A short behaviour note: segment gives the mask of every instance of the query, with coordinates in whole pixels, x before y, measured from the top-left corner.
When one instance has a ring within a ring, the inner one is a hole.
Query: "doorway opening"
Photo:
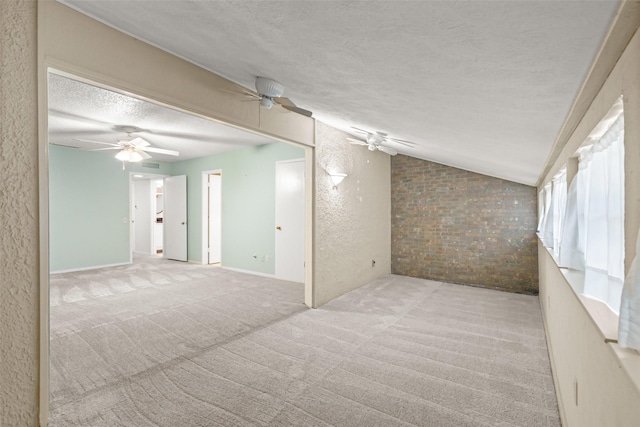
[[[164,246],[163,238],[164,203],[163,188],[165,175],[130,172],[130,237],[132,257],[134,253],[143,254],[162,255]]]
[[[44,154],[45,166],[49,169],[51,160],[47,155],[48,149],[57,144],[55,150],[60,158],[70,155],[76,160],[70,160],[65,165],[57,164],[59,171],[65,168],[70,169],[77,166],[82,169],[75,178],[75,182],[82,184],[87,188],[86,193],[94,197],[90,203],[77,201],[86,207],[93,209],[85,218],[96,223],[92,228],[103,232],[104,235],[126,243],[116,251],[111,250],[109,246],[105,245],[97,250],[86,250],[77,252],[86,255],[90,255],[95,258],[87,260],[88,270],[98,267],[109,267],[115,265],[125,266],[131,263],[133,251],[140,252],[144,246],[147,252],[158,255],[161,250],[162,254],[166,258],[167,247],[165,244],[166,232],[160,238],[155,230],[159,224],[165,225],[168,221],[166,208],[170,204],[167,195],[166,181],[162,181],[162,185],[156,180],[156,176],[147,175],[148,197],[146,201],[148,205],[145,209],[151,214],[145,216],[145,225],[140,224],[141,214],[131,211],[135,206],[135,188],[127,193],[127,189],[134,187],[131,176],[139,170],[149,170],[157,172],[158,179],[181,172],[192,173],[167,166],[159,159],[146,160],[136,165],[127,163],[125,171],[117,164],[112,168],[113,158],[116,151],[104,152],[104,148],[99,147],[99,141],[108,134],[116,127],[121,128],[123,126],[114,126],[108,114],[101,116],[94,112],[94,117],[90,117],[93,111],[70,111],[64,109],[65,105],[52,105],[51,100],[61,99],[49,94],[48,104],[43,108],[50,113],[45,124],[51,129],[51,124],[59,124],[67,122],[75,122],[75,128],[68,130],[69,135],[78,135],[68,137],[74,140],[74,144],[65,146],[56,143],[51,134],[43,136],[41,148]],[[51,280],[49,267],[51,259],[48,252],[43,254],[42,268],[41,311],[43,322],[41,341],[45,343],[41,357],[41,406],[44,419],[48,417],[50,394],[49,380],[50,376],[50,363],[49,344],[51,337],[49,332],[50,298],[49,292]],[[52,239],[51,232],[51,218],[49,210],[50,205],[55,203],[50,192],[50,177],[46,176],[41,187],[44,194],[41,215],[43,223],[43,241],[48,242],[52,240],[61,241],[60,236]],[[57,71],[49,74],[62,77],[84,84],[114,92],[111,96],[126,95],[119,90],[68,74],[64,72]],[[95,159],[106,159],[105,161],[99,160],[99,165],[109,164],[109,173],[113,172],[114,176],[101,176],[97,174],[93,163],[85,161],[85,155],[89,155],[88,151],[101,151],[90,154]],[[83,147],[76,143],[76,138],[86,138],[84,126],[101,137],[89,136],[96,145],[88,149]],[[311,229],[310,217],[311,194],[305,193],[305,209],[303,218],[306,228]],[[103,210],[96,201],[104,200],[107,196],[112,197],[114,202],[108,208],[117,208],[114,212]],[[307,272],[305,283],[305,290],[304,295],[305,301],[310,301],[311,285],[310,279],[311,275]],[[120,258],[114,262],[99,264],[98,257],[117,254]],[[137,229],[146,229],[146,238],[142,239],[146,246],[136,245]],[[163,140],[154,140],[154,132],[150,132],[144,136],[150,140],[153,148],[160,147]],[[304,147],[303,151],[308,163],[312,157],[312,148]],[[129,292],[130,288],[114,279],[113,283],[124,291]],[[73,298],[83,298],[81,290],[74,288]],[[309,243],[301,252],[310,258]],[[269,231],[273,234],[275,230],[273,218]],[[68,271],[78,271],[82,269],[72,265]],[[73,246],[73,242],[67,239],[64,243],[68,247]],[[77,98],[86,95],[86,92],[72,92],[78,94]],[[142,133],[146,131],[141,127],[133,133]],[[46,78],[42,87],[47,88],[49,84]],[[270,137],[262,136],[278,143],[282,142]],[[104,290],[103,295],[110,295],[111,290]],[[68,235],[75,237],[81,234],[76,232]],[[220,172],[220,195],[222,192],[221,176]],[[59,200],[58,207],[63,207],[64,203]],[[281,144],[295,147],[295,144]],[[77,198],[77,194],[68,199]],[[249,212],[257,215],[261,212]],[[212,144],[209,139],[205,144]],[[307,185],[307,193],[311,187]],[[53,144],[47,147],[43,144]],[[212,240],[217,240],[214,234]],[[99,218],[103,222],[96,222]],[[112,228],[118,232],[111,232]],[[121,121],[116,123],[127,124]],[[153,157],[157,155],[152,151]],[[69,96],[68,101],[73,101]],[[219,263],[223,261],[221,256]],[[81,225],[76,222],[75,226]],[[125,198],[124,203],[121,196]],[[115,175],[117,170],[119,175]],[[142,190],[136,191],[142,193]]]

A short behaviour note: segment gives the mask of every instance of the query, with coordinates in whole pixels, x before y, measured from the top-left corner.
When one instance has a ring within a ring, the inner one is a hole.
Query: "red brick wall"
[[[537,292],[538,286],[536,224],[536,188],[401,155],[392,158],[391,168],[392,250],[392,273],[452,283],[466,284],[515,292]]]

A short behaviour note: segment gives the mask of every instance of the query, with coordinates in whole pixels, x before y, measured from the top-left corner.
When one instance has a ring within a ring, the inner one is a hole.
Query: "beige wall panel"
[[[293,141],[306,141],[308,145],[312,145],[315,137],[315,121],[299,114],[287,111],[283,109],[275,107],[270,109],[260,109],[260,131],[267,134]]]
[[[38,417],[38,362],[39,316],[38,175],[36,31],[36,3],[31,1],[1,0],[0,5],[0,50],[2,54],[2,77],[0,83],[1,116],[0,121],[1,160],[0,175],[0,215],[2,227],[0,246],[1,261],[0,278],[0,426],[36,426]]]
[[[616,344],[605,344],[603,335],[585,311],[584,307],[565,279],[546,249],[540,243],[539,250],[540,284],[540,304],[544,317],[557,394],[564,425],[569,427],[636,426],[640,417],[640,391],[635,387],[628,374],[619,364],[616,351],[629,357],[638,357],[637,353],[619,348]],[[576,381],[578,392],[576,404]]]
[[[347,144],[347,134],[318,122],[316,135],[315,232],[314,254],[315,290],[314,306],[318,306],[390,272],[390,157],[380,152],[370,152],[366,147]],[[329,170],[349,174],[335,190],[328,175]]]

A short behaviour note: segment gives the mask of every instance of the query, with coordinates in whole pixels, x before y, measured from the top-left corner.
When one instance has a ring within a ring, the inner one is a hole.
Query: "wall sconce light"
[[[342,182],[345,177],[347,177],[347,174],[343,173],[334,172],[330,173],[328,173],[334,185],[333,188],[336,189],[338,185]]]

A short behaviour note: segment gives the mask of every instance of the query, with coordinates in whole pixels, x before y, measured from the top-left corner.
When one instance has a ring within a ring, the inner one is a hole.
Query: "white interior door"
[[[276,237],[275,266],[276,278],[303,283],[305,278],[305,268],[304,264],[305,256],[305,163],[303,159],[299,160],[276,162]]]
[[[166,258],[182,261],[187,261],[187,179],[186,175],[164,178],[163,190],[164,204],[164,244],[163,253]]]
[[[221,190],[222,192],[221,182],[222,178],[220,173],[209,174],[209,198],[208,221],[209,226],[208,247],[208,263],[213,264],[221,262],[221,207]]]
[[[149,254],[153,253],[152,248],[152,226],[153,210],[152,203],[152,181],[147,179],[145,180],[138,180],[134,181],[134,211],[133,222],[135,225],[135,231],[134,252]]]

